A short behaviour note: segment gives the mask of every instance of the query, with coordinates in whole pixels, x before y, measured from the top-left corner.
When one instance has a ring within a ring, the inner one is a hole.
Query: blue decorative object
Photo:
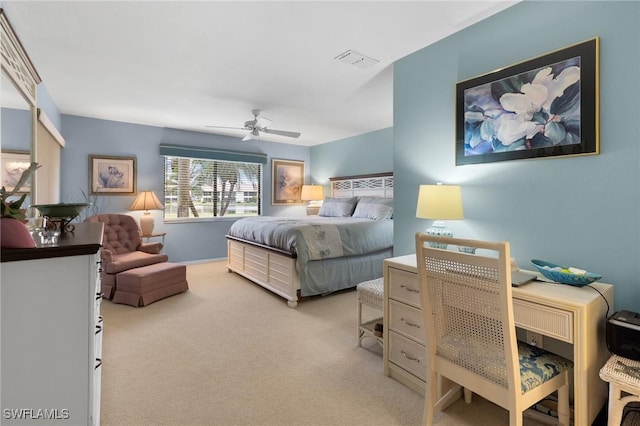
[[[542,260],[532,259],[531,262],[534,267],[547,279],[560,283],[579,287],[587,285],[602,278],[601,275],[589,272],[585,272],[584,274],[578,274],[559,270],[552,268],[567,269],[568,268]]]

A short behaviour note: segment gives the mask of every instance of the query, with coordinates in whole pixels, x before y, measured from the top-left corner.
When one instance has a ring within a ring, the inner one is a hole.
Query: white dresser
[[[587,288],[540,282],[532,282],[512,290],[515,322],[518,328],[541,334],[545,339],[552,338],[543,346],[548,350],[559,353],[574,361],[573,380],[574,424],[579,425],[592,424],[605,403],[607,396],[607,384],[599,379],[599,371],[609,357],[604,333],[608,302],[609,314],[613,314],[613,285],[595,282]],[[384,374],[397,380],[421,394],[425,392],[426,361],[425,332],[423,326],[415,255],[406,255],[384,260],[384,348],[383,352]]]
[[[65,234],[55,246],[41,246],[35,249],[3,249],[1,255],[1,346],[0,359],[2,424],[43,425],[51,424],[68,425],[100,425],[100,404],[102,331],[99,251],[102,239],[102,224],[77,224],[74,232]]]

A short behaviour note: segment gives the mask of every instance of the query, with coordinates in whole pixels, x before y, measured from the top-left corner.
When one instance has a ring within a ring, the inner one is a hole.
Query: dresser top
[[[36,240],[37,248],[15,249],[2,248],[0,251],[0,262],[7,262],[50,258],[93,254],[97,253],[102,244],[103,228],[103,223],[80,223],[76,224],[73,232],[66,232],[60,235],[56,244],[42,244]]]

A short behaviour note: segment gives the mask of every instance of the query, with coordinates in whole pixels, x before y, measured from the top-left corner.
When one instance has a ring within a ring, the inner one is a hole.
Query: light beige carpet
[[[105,425],[420,425],[424,398],[383,374],[381,348],[371,339],[365,339],[366,348],[358,348],[356,334],[356,291],[350,291],[304,301],[295,309],[289,308],[284,300],[237,275],[227,272],[224,261],[187,266],[190,291],[141,308],[103,302],[104,329],[101,422]],[[478,397],[469,406],[460,400],[436,417],[437,425],[507,425],[508,413]],[[525,419],[526,426],[538,423]]]

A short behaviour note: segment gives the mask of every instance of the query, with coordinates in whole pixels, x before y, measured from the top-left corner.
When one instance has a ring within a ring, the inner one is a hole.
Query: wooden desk
[[[547,349],[572,359],[574,363],[573,377],[574,425],[591,425],[606,402],[608,385],[599,378],[599,372],[609,357],[605,337],[605,327],[607,308],[605,301],[594,288],[582,288],[543,282],[532,282],[512,290],[515,320],[517,327],[539,333],[546,337],[543,346]],[[397,380],[424,395],[426,371],[426,357],[424,328],[410,326],[418,321],[422,322],[415,254],[385,259],[383,268],[384,278],[384,347],[383,353],[384,374]],[[606,297],[610,307],[609,314],[613,313],[613,285],[594,282],[590,287],[594,287]]]

